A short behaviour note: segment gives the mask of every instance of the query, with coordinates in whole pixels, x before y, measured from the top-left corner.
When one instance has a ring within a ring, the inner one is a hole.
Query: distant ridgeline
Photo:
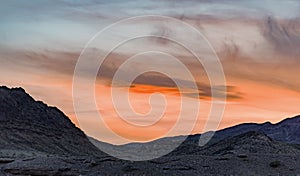
[[[95,155],[106,156],[91,143],[83,132],[72,123],[68,117],[55,107],[50,107],[40,101],[36,101],[31,97],[21,88],[9,88],[2,86],[0,89],[0,151],[12,151],[13,154],[17,151],[26,151],[34,153],[69,156],[72,155]],[[202,147],[198,146],[198,141],[201,134],[191,135],[176,149],[168,155],[192,154],[193,155],[220,155],[228,153],[275,153],[290,154],[299,153],[300,135],[300,115],[292,118],[288,118],[276,124],[272,124],[268,122],[263,124],[249,123],[242,124],[221,130],[216,132],[213,138],[206,146]],[[178,137],[171,137],[159,139],[148,143],[133,143],[119,146],[115,146],[108,144],[105,146],[126,151],[134,151],[134,154],[138,154],[140,150],[153,150],[162,148],[173,143],[169,141],[181,140],[183,136]],[[97,141],[93,139],[95,145]]]

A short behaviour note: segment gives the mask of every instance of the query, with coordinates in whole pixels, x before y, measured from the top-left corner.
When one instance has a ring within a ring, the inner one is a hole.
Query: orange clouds
[[[135,141],[144,141],[153,140],[163,136],[173,127],[177,120],[179,113],[181,104],[180,97],[173,96],[174,91],[177,95],[178,91],[174,88],[164,88],[144,85],[131,87],[129,92],[127,92],[127,88],[121,87],[114,88],[118,91],[111,96],[112,87],[98,85],[96,89],[97,100],[97,104],[100,110],[99,111],[106,126],[116,133],[118,135],[124,138]],[[123,98],[121,103],[114,102],[112,96],[120,96],[127,93],[129,93],[128,98],[130,105],[129,109],[127,105],[127,99]],[[165,97],[151,97],[152,93],[158,93],[158,92],[162,93]]]
[[[162,93],[172,95],[179,95],[179,93],[180,93],[178,88],[174,87],[163,87],[147,85],[143,85],[137,84],[139,85],[132,85],[129,89],[130,91],[138,93],[144,93],[148,94],[157,93]]]
[[[96,101],[97,107],[89,108],[87,99],[82,98],[83,105],[82,110],[78,114],[74,114],[72,91],[72,78],[74,70],[80,51],[55,51],[39,49],[30,50],[10,48],[11,49],[2,48],[0,56],[0,83],[12,87],[22,87],[36,99],[41,100],[52,106],[56,106],[69,116],[74,123],[81,128],[89,135],[104,141],[118,144],[124,142],[117,139],[114,135],[118,135],[130,141],[146,141],[166,136],[181,135],[189,134],[185,128],[192,126],[192,133],[202,133],[211,109],[211,89],[218,90],[222,87],[226,86],[227,92],[217,91],[218,95],[227,95],[227,100],[217,99],[218,104],[226,104],[225,112],[221,123],[218,129],[245,122],[262,122],[266,121],[277,122],[288,116],[293,116],[300,113],[299,109],[300,101],[300,75],[298,51],[291,51],[299,48],[299,35],[297,19],[290,21],[273,19],[269,20],[263,19],[258,20],[254,19],[245,20],[239,19],[230,19],[226,20],[214,19],[201,21],[197,18],[190,19],[185,16],[184,20],[195,23],[213,45],[221,59],[227,81],[226,85],[209,85],[209,80],[203,67],[198,63],[185,51],[174,49],[166,50],[175,55],[191,71],[197,82],[197,90],[189,90],[191,83],[182,76],[179,71],[177,79],[183,82],[182,94],[172,80],[163,75],[148,73],[139,76],[131,87],[114,87],[116,102],[112,101],[111,88],[111,80],[119,66],[127,59],[135,53],[126,53],[118,52],[110,54],[100,69],[95,85]],[[200,102],[196,123],[193,127],[194,106],[187,107],[182,116],[182,129],[172,131],[173,126],[178,122],[182,102],[189,104]],[[122,74],[135,71],[154,61],[149,56],[146,63],[136,62],[130,66],[135,69],[122,70]],[[137,46],[150,47],[151,41],[139,40]],[[168,62],[164,62],[164,69],[178,69],[168,67]],[[116,134],[109,133],[102,124],[106,126]],[[170,46],[170,43],[162,43],[164,47]],[[294,27],[288,29],[287,33],[283,32],[290,26]],[[122,51],[127,51],[125,45]],[[89,74],[89,67],[85,71]],[[154,44],[160,44],[156,40]],[[117,111],[114,105],[118,105]],[[129,99],[130,105],[126,104]],[[130,45],[128,48],[136,45]],[[128,97],[124,96],[128,93]]]

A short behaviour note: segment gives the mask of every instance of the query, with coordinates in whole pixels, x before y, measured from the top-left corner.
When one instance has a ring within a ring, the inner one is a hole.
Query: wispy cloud
[[[268,41],[269,41],[271,45],[273,45],[275,50],[284,55],[290,56],[294,58],[295,58],[299,57],[300,53],[299,49],[298,49],[300,45],[300,18],[296,19],[288,20],[283,20],[279,21],[275,19],[272,17],[268,17],[266,21],[264,23],[263,34]]]
[[[277,1],[261,0],[250,1],[246,0],[189,0],[185,1],[175,0],[158,0],[124,1],[118,0],[108,1],[100,0],[78,1],[74,0],[42,1],[37,0],[29,1],[13,1],[0,1],[0,83],[12,86],[22,86],[35,96],[53,105],[57,105],[71,116],[76,123],[73,110],[71,93],[73,72],[80,53],[87,42],[99,31],[108,25],[125,18],[140,15],[166,15],[183,21],[193,26],[205,35],[217,53],[222,63],[227,81],[227,85],[220,85],[210,86],[208,77],[203,66],[185,49],[178,44],[162,38],[171,38],[175,36],[183,38],[190,34],[178,33],[181,26],[169,26],[166,22],[147,29],[148,33],[157,37],[138,39],[127,43],[119,47],[106,58],[97,75],[96,88],[99,92],[106,91],[112,86],[111,81],[115,73],[124,62],[138,53],[148,50],[158,50],[174,56],[188,68],[196,81],[197,89],[190,89],[193,82],[181,73],[179,68],[173,68],[161,55],[153,55],[142,57],[143,62],[138,60],[125,69],[118,70],[125,76],[144,70],[155,61],[151,58],[156,57],[161,60],[155,60],[166,70],[179,71],[174,76],[173,80],[166,75],[150,72],[140,75],[133,81],[133,85],[129,88],[134,95],[135,101],[144,111],[146,106],[140,102],[148,95],[155,92],[161,92],[169,95],[175,104],[179,102],[179,93],[174,80],[180,81],[185,91],[183,97],[196,101],[195,97],[199,96],[205,105],[205,112],[210,110],[206,103],[210,102],[212,89],[217,91],[217,96],[226,94],[230,104],[226,110],[224,123],[228,126],[234,123],[255,120],[265,121],[268,117],[280,118],[285,115],[293,115],[298,112],[300,85],[299,75],[300,19],[300,2],[296,0]],[[106,44],[118,37],[126,37],[126,32],[137,33],[144,30],[138,24],[134,23],[127,26],[120,26],[120,33],[113,33],[113,37],[101,42]],[[103,103],[105,112],[109,118],[111,110],[106,104],[107,96]],[[90,68],[86,67],[84,76],[90,76]],[[94,51],[103,52],[102,48],[95,46]],[[201,113],[201,124],[204,120],[207,114]],[[168,115],[173,115],[174,106],[168,111]],[[197,39],[188,42],[192,44],[197,44]],[[124,80],[118,80],[121,87]],[[96,113],[97,109],[87,110]],[[150,21],[142,21],[145,25]],[[222,88],[227,88],[225,93]],[[162,105],[158,102],[156,106]],[[163,129],[163,125],[158,128]]]

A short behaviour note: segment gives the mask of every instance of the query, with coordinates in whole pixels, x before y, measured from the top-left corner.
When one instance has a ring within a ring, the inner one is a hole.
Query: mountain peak
[[[4,91],[9,91],[18,92],[22,92],[26,94],[27,94],[25,90],[21,87],[8,88],[7,86],[0,86],[0,92],[1,90]]]
[[[91,144],[84,133],[71,122],[69,118],[56,108],[47,106],[46,104],[40,101],[36,101],[21,88],[13,88],[11,89],[1,85],[0,90],[0,123],[1,134],[0,137],[0,142],[1,150],[11,150],[16,151],[23,150],[41,153],[45,153],[61,155],[95,154],[99,153],[97,148]]]
[[[287,118],[283,120],[276,124],[288,123],[292,124],[293,123],[299,123],[298,125],[300,125],[300,120],[300,115],[298,115],[296,116]]]
[[[254,131],[250,131],[230,138],[227,138],[216,143],[210,146],[205,148],[203,151],[208,154],[213,155],[235,154],[252,153],[260,153],[267,154],[265,153],[281,154],[300,154],[299,150],[285,143],[275,141],[268,136],[263,133],[264,132]]]
[[[247,132],[243,134],[237,136],[238,138],[245,139],[255,139],[268,141],[272,141],[272,139],[262,132],[260,131],[251,131]]]

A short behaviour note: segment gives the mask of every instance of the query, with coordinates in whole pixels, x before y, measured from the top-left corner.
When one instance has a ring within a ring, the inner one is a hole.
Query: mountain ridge
[[[295,175],[300,173],[299,146],[276,141],[262,131],[248,131],[260,127],[270,134],[280,134],[281,138],[296,142],[299,136],[293,137],[298,130],[297,119],[289,119],[277,125],[273,126],[268,123],[257,125],[242,125],[233,127],[217,133],[212,142],[202,147],[198,145],[199,135],[189,136],[177,149],[166,155],[147,161],[126,161],[109,156],[98,150],[90,141],[97,141],[87,136],[78,128],[58,109],[47,105],[40,101],[36,101],[21,88],[14,88],[0,87],[0,175],[93,175],[207,175]],[[116,148],[123,155],[119,147],[130,152],[124,154],[130,157],[143,154],[145,150],[155,151],[163,149],[177,140],[182,140],[185,136],[169,137],[143,144],[137,143],[128,144],[121,146],[116,146],[106,143],[100,142],[102,146],[113,150]],[[236,130],[242,134],[236,135]],[[281,128],[285,130],[283,134]]]
[[[100,154],[99,150],[93,145],[90,142],[84,133],[72,123],[68,117],[56,107],[51,107],[40,101],[36,101],[21,88],[14,88],[10,89],[4,86],[0,86],[0,129],[1,127],[0,142],[1,150],[22,151],[20,150],[30,151],[33,153],[44,153],[56,155],[71,155]]]

